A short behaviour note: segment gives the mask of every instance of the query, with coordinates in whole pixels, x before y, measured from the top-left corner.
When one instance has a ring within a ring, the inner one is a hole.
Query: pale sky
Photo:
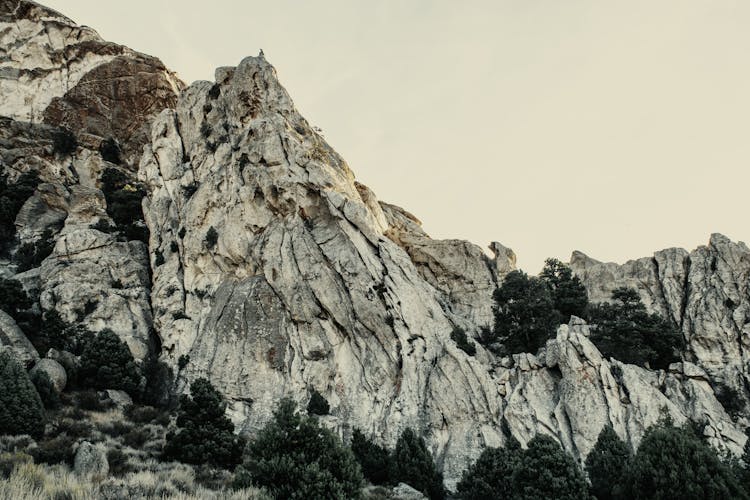
[[[421,219],[427,232],[435,238],[465,238],[485,248],[494,239],[515,250],[520,267],[535,274],[549,255],[566,261],[575,249],[601,260],[622,262],[674,245],[691,249],[707,242],[711,232],[721,232],[735,240],[750,241],[750,226],[747,222],[750,145],[750,2],[706,0],[547,1],[309,0],[179,0],[47,0],[45,4],[98,31],[105,38],[158,57],[188,83],[198,79],[211,79],[216,66],[233,65],[262,48],[300,110],[312,124],[321,127],[328,142],[345,158],[361,182],[373,188],[379,199],[404,207]]]

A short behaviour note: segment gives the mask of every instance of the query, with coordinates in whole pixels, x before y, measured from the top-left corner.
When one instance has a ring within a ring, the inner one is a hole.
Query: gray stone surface
[[[109,465],[104,447],[100,444],[93,444],[87,441],[83,441],[78,446],[74,460],[74,471],[77,475],[82,476],[106,477],[109,471]]]
[[[65,368],[59,363],[52,359],[44,358],[37,362],[30,371],[30,375],[40,372],[46,373],[52,383],[55,390],[59,393],[63,391],[67,384],[68,377]]]
[[[16,359],[24,365],[30,365],[39,360],[39,355],[31,343],[18,326],[13,318],[0,309],[0,346],[6,346]]]
[[[611,424],[627,442],[637,445],[645,430],[667,410],[679,424],[687,419],[706,420],[713,445],[739,453],[746,438],[717,401],[707,381],[692,367],[664,374],[604,359],[588,338],[588,326],[576,317],[542,351],[499,360],[479,346],[475,357],[466,356],[449,337],[454,325],[469,325],[474,331],[491,323],[491,297],[495,284],[516,265],[513,252],[498,243],[492,244],[493,260],[468,242],[431,240],[414,216],[395,206],[379,202],[369,189],[355,181],[347,165],[300,116],[265,59],[247,58],[236,68],[217,70],[217,83],[196,82],[183,93],[175,111],[165,110],[153,125],[151,146],[144,153],[139,175],[150,191],[145,205],[153,252],[163,254],[165,263],[155,268],[152,295],[155,326],[164,346],[165,360],[174,367],[180,355],[191,356],[178,385],[183,391],[190,380],[206,375],[230,400],[229,414],[241,429],[254,430],[266,422],[279,398],[290,395],[303,405],[312,387],[325,396],[332,409],[327,424],[346,439],[354,426],[390,447],[407,425],[423,434],[451,488],[484,446],[501,446],[510,434],[524,444],[537,433],[551,434],[579,460],[587,455],[604,425]],[[207,237],[215,231],[215,244]],[[650,269],[646,262],[636,269]]]

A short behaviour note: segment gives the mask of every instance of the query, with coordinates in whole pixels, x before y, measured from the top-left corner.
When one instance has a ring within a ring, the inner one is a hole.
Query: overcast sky
[[[327,1],[132,0],[121,2],[95,0],[41,0],[82,24],[92,26],[105,38],[159,57],[184,80],[211,79],[216,66],[233,65],[262,48],[302,113],[346,159],[361,182],[371,187],[382,200],[400,205],[416,215],[433,238],[465,238],[485,248],[493,239],[516,250],[520,267],[535,274],[549,255],[566,261],[576,248],[599,260],[623,262],[672,245],[691,249],[707,242],[711,232],[721,232],[736,240],[749,240],[748,203],[750,143],[750,2],[705,0],[639,1],[507,1],[349,0]]]

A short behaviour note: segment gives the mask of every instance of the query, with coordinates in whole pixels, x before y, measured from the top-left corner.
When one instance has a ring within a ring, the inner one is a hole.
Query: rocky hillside
[[[357,181],[347,164],[298,112],[269,61],[249,56],[236,67],[216,69],[215,82],[196,82],[186,88],[157,60],[109,42],[55,12],[25,0],[0,0],[0,115],[0,165],[11,181],[36,170],[41,181],[16,215],[17,236],[0,265],[2,275],[19,280],[34,299],[36,312],[58,311],[67,321],[98,330],[111,328],[140,360],[156,355],[176,374],[172,392],[184,391],[190,381],[205,375],[230,401],[229,413],[240,431],[251,433],[268,420],[278,400],[289,395],[304,407],[314,390],[323,395],[332,409],[323,422],[347,440],[355,427],[391,447],[404,428],[416,428],[426,439],[451,488],[485,446],[501,446],[512,437],[524,444],[537,433],[552,435],[577,459],[584,459],[606,423],[632,445],[666,410],[678,424],[690,420],[704,422],[706,435],[713,445],[739,454],[745,441],[746,410],[733,419],[715,396],[718,383],[736,389],[747,402],[745,344],[749,331],[748,248],[717,235],[694,253],[673,249],[621,265],[603,264],[576,252],[570,262],[594,301],[606,300],[617,285],[636,286],[649,308],[678,323],[687,345],[682,360],[666,370],[652,370],[604,358],[589,339],[589,326],[573,317],[541,351],[500,358],[476,342],[476,355],[469,355],[450,338],[457,326],[476,339],[493,321],[493,292],[515,265],[514,252],[498,243],[490,244],[491,256],[465,240],[432,240],[410,212],[378,200],[372,191]],[[33,363],[36,355],[10,316],[0,314],[0,340]],[[19,272],[20,249],[45,237],[51,237],[55,248],[31,269]],[[120,206],[129,193],[143,193],[143,216],[149,237],[137,216],[126,228]]]

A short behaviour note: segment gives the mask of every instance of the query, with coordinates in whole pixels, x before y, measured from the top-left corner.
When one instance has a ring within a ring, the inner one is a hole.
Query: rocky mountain
[[[38,312],[54,311],[93,330],[112,329],[141,361],[155,355],[173,369],[175,393],[185,390],[189,382],[205,375],[230,400],[229,414],[241,432],[251,433],[269,419],[277,401],[289,395],[304,407],[314,390],[323,395],[332,409],[323,422],[347,440],[355,427],[382,443],[392,445],[403,429],[411,426],[425,437],[451,488],[485,446],[502,446],[511,436],[524,444],[538,432],[554,436],[575,458],[584,459],[606,423],[633,446],[666,410],[676,422],[703,421],[705,435],[716,447],[740,454],[745,439],[746,411],[733,419],[715,396],[720,383],[739,391],[747,408],[747,369],[745,349],[750,322],[748,287],[750,250],[719,235],[692,253],[673,248],[623,265],[603,264],[576,252],[569,263],[595,301],[605,301],[616,286],[635,286],[649,308],[678,323],[686,343],[682,361],[665,370],[652,370],[604,358],[589,338],[589,326],[573,317],[541,351],[500,358],[476,342],[476,355],[466,354],[450,337],[457,327],[476,339],[493,321],[493,292],[515,265],[515,254],[499,242],[490,244],[491,256],[467,241],[431,239],[410,212],[379,200],[371,190],[358,182],[347,164],[298,112],[271,64],[262,57],[247,57],[237,67],[217,68],[214,82],[196,82],[186,87],[156,59],[102,40],[94,31],[27,0],[0,0],[0,165],[11,180],[36,170],[42,180],[16,216],[17,239],[0,265],[0,275],[18,279],[34,299]],[[149,244],[108,228],[119,225],[110,188],[112,172],[120,174],[119,191],[145,193],[142,205]],[[55,247],[37,267],[19,273],[18,256],[22,243],[39,241],[48,230]],[[37,359],[13,319],[0,312],[0,339],[31,364]],[[69,154],[59,150],[65,128],[77,139]]]

